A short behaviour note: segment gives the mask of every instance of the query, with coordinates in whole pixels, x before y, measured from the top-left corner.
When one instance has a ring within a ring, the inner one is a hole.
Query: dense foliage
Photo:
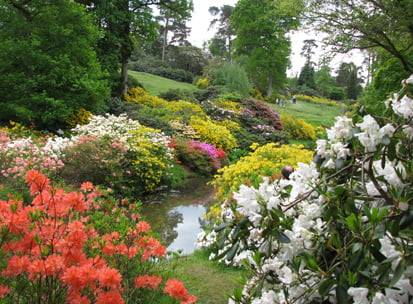
[[[10,120],[23,123],[27,126],[32,125],[39,129],[53,131],[66,128],[66,119],[80,108],[92,111],[98,111],[102,109],[104,99],[108,97],[109,91],[94,48],[99,38],[99,32],[94,26],[91,18],[85,14],[84,9],[79,5],[70,1],[58,0],[49,5],[41,1],[30,1],[30,5],[22,6],[15,1],[1,1],[0,10],[1,27],[0,34],[0,83],[0,105],[2,109],[0,113],[0,124],[7,124]]]

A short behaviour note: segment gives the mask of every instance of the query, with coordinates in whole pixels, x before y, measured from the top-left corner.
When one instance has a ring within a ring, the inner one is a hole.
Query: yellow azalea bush
[[[212,104],[222,109],[232,111],[236,114],[238,114],[242,111],[243,107],[237,102],[232,101],[227,99],[221,98],[218,99],[213,101],[212,100]]]
[[[306,122],[302,119],[293,119],[290,115],[286,114],[281,114],[281,119],[283,123],[284,131],[288,132],[294,139],[310,139],[312,140],[316,138],[315,131],[314,127],[310,124]]]
[[[168,103],[169,102],[165,100],[156,96],[151,95],[146,91],[143,88],[137,87],[135,88],[130,89],[129,93],[124,96],[125,100],[130,102],[134,102],[139,104],[148,106],[154,108],[161,107],[165,107]]]
[[[174,159],[173,151],[168,147],[169,143],[167,138],[157,130],[143,126],[128,132],[132,135],[128,138],[129,152],[130,156],[131,174],[133,178],[130,179],[131,186],[138,188],[142,188],[144,192],[153,192],[161,183],[163,178],[170,174],[170,168]]]
[[[190,121],[190,124],[194,129],[200,136],[200,140],[217,147],[227,151],[237,147],[237,143],[236,140],[227,127],[216,124],[210,118],[204,118],[193,116]]]
[[[69,116],[66,122],[67,123],[69,127],[73,128],[77,126],[78,125],[84,125],[88,124],[91,117],[92,117],[92,113],[89,111],[83,108],[79,108],[73,114]]]
[[[210,83],[208,79],[206,78],[202,78],[198,79],[198,80],[195,85],[198,89],[207,89],[205,88],[209,87]]]
[[[237,122],[227,119],[226,119],[219,121],[215,121],[215,123],[219,125],[224,126],[231,131],[234,130],[240,130],[241,128],[241,126]]]
[[[313,158],[313,152],[309,150],[304,149],[302,145],[279,145],[275,143],[270,143],[257,148],[247,156],[243,157],[237,162],[219,170],[215,178],[211,183],[218,187],[217,194],[218,199],[223,200],[230,194],[238,191],[241,184],[253,184],[260,183],[263,176],[278,178],[281,170],[283,166],[288,165],[296,167],[299,162],[304,163],[309,163]],[[251,148],[254,149],[253,145]]]
[[[173,112],[178,115],[185,116],[204,116],[206,115],[203,109],[197,104],[185,101],[172,101],[167,103],[165,106],[167,109]]]
[[[317,104],[324,104],[330,106],[338,107],[338,105],[336,101],[324,98],[321,98],[316,96],[312,96],[297,94],[296,96],[297,100],[299,100]]]
[[[188,119],[193,116],[200,116],[205,117],[206,115],[203,109],[197,104],[185,101],[168,101],[159,97],[151,95],[143,89],[139,87],[135,88],[132,88],[129,93],[125,95],[125,100],[130,102],[134,102],[147,107],[155,109],[166,109],[168,114],[162,118],[168,121],[177,119],[186,118]]]

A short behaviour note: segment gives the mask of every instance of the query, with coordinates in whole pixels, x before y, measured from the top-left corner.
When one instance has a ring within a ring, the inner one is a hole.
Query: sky
[[[208,30],[210,23],[214,18],[208,11],[209,7],[214,6],[221,7],[224,5],[230,5],[235,6],[237,0],[193,0],[194,6],[194,10],[191,21],[187,24],[191,29],[191,34],[188,40],[195,46],[202,48],[203,43],[211,38],[215,33],[214,29]],[[301,31],[297,31],[291,34],[292,52],[290,59],[292,67],[287,72],[287,76],[290,77],[298,76],[305,63],[305,59],[300,55],[304,40],[309,39],[316,39],[316,43],[319,36],[314,33],[308,33]],[[354,55],[346,55],[336,56],[332,63],[333,68],[338,68],[343,61],[348,62],[353,61],[356,65],[360,66],[363,60],[361,54],[356,54]],[[317,61],[321,54],[322,48],[320,47],[315,50],[319,51],[314,61]]]

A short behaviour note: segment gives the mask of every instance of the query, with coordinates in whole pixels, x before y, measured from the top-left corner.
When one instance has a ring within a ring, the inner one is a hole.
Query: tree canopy
[[[328,33],[327,43],[334,47],[333,49],[340,52],[347,52],[353,49],[372,50],[379,49],[384,51],[399,60],[404,70],[410,74],[413,73],[413,1],[409,0],[401,0],[397,1],[389,0],[346,0],[342,1],[328,0],[307,0],[309,11],[309,23],[320,31]]]
[[[109,72],[112,88],[112,95],[118,96],[126,92],[127,88],[128,62],[133,50],[135,42],[140,43],[149,40],[154,40],[157,34],[157,29],[159,25],[156,21],[152,8],[155,6],[164,12],[169,11],[176,17],[181,16],[189,17],[188,13],[192,8],[192,0],[135,0],[131,1],[125,0],[76,0],[79,2],[87,5],[89,9],[96,17],[96,22],[103,34],[100,40],[99,47],[99,57],[105,69]]]
[[[287,35],[288,31],[296,28],[299,24],[298,15],[300,12],[285,6],[287,2],[282,0],[270,1],[239,0],[234,8],[231,20],[231,24],[235,31],[236,35],[234,42],[235,54],[238,56],[246,55],[248,58],[247,69],[255,85],[267,93],[268,97],[272,95],[274,87],[280,87],[285,84],[286,74],[286,70],[289,64],[290,46],[290,41]]]
[[[25,1],[11,1],[0,1],[0,89],[0,123],[5,124],[11,120],[33,125],[43,129],[54,130],[64,127],[66,119],[78,109],[82,107],[88,110],[98,110],[108,96],[107,83],[103,79],[103,75],[95,53],[95,46],[99,38],[99,34],[90,17],[85,14],[83,7],[76,3],[65,0],[58,0],[48,3],[39,0]]]

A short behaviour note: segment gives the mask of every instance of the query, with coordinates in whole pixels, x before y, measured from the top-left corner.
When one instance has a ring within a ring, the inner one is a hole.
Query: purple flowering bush
[[[197,141],[188,141],[182,140],[177,142],[177,146],[176,148],[178,161],[192,171],[203,176],[211,176],[217,172],[222,166],[228,163],[228,158],[226,152],[222,149],[218,148],[214,145],[209,144],[205,142]]]

